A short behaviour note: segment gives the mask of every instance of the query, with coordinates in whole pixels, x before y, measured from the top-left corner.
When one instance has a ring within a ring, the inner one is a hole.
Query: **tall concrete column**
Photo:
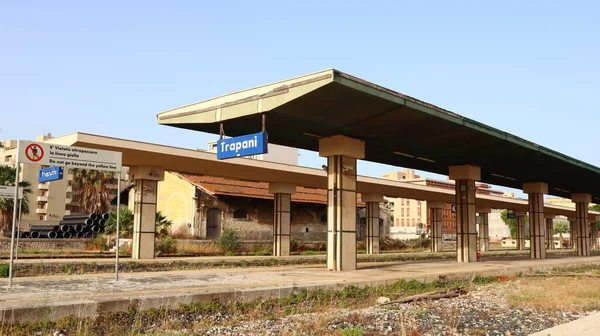
[[[292,184],[280,183],[269,183],[269,192],[274,194],[274,212],[273,235],[273,256],[290,256],[291,219],[291,195],[296,192],[296,186]]]
[[[541,182],[523,183],[523,191],[528,194],[529,208],[530,243],[530,259],[545,259],[546,257],[545,241],[546,229],[546,225],[544,219],[544,194],[548,194],[548,184]]]
[[[480,251],[486,252],[490,250],[489,245],[489,213],[491,213],[491,208],[478,208],[477,211],[479,214],[481,220],[479,226],[479,247]]]
[[[553,220],[554,222],[554,217],[549,216],[545,218],[546,226],[546,248],[550,250],[556,249],[555,248],[553,235],[554,237],[554,231],[553,227],[554,225]]]
[[[164,169],[156,167],[138,166],[134,167],[130,167],[129,174],[131,179],[135,181],[134,204],[134,219],[132,253],[132,259],[154,259],[155,255],[155,223],[158,182],[164,180]]]
[[[569,220],[570,230],[570,248],[575,249],[577,249],[577,235],[578,237],[577,230],[577,224],[576,217],[569,217],[568,220]]]
[[[431,252],[436,253],[443,252],[443,210],[446,206],[446,203],[439,201],[427,201],[427,206],[429,213],[429,217],[431,225]]]
[[[457,262],[477,262],[477,242],[476,219],[476,207],[475,203],[476,195],[476,191],[475,182],[481,180],[481,171],[480,167],[468,165],[461,166],[449,166],[449,178],[455,181],[456,212],[457,224]]]
[[[328,217],[327,266],[329,270],[338,271],[351,271],[356,270],[356,182],[356,160],[364,158],[365,150],[365,145],[363,141],[339,135],[330,137],[319,140],[319,155],[327,158],[328,192]]]
[[[516,226],[516,240],[517,250],[525,250],[525,221],[526,213],[524,212],[516,212],[515,214]]]
[[[377,194],[368,194],[364,193],[366,194],[362,194],[362,201],[366,203],[366,230],[365,245],[367,254],[379,254],[379,240],[380,236],[379,215],[380,204],[384,201],[383,195]]]
[[[591,256],[590,246],[589,227],[588,208],[591,201],[591,194],[572,194],[572,202],[576,204],[576,215],[577,237],[577,252],[579,256]]]
[[[598,221],[591,221],[590,224],[589,229],[590,227],[590,240],[591,246],[590,244],[590,249],[594,250],[598,249],[598,241],[597,236],[598,232],[596,222]]]

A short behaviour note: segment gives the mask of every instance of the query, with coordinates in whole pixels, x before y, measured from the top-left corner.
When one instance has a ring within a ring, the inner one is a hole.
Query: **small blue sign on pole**
[[[231,158],[248,156],[268,153],[268,136],[266,132],[260,132],[231,138],[218,140],[217,145],[217,156],[218,160]]]
[[[59,180],[63,179],[63,167],[57,166],[52,166],[54,167],[45,168],[40,170],[38,176],[38,182],[40,183],[52,181]]]

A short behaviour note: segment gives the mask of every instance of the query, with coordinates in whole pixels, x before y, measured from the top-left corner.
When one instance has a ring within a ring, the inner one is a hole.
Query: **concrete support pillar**
[[[273,256],[290,256],[291,218],[291,195],[296,192],[296,186],[292,184],[280,183],[269,183],[269,192],[274,194],[274,212],[273,235]]]
[[[491,213],[491,208],[478,208],[477,211],[479,214],[481,220],[479,226],[479,247],[480,251],[485,252],[489,251],[489,213]]]
[[[523,183],[523,191],[528,194],[529,206],[530,245],[530,259],[545,259],[546,257],[545,241],[546,229],[546,225],[544,219],[544,194],[548,194],[548,184],[541,182]]]
[[[139,166],[134,167],[130,167],[129,174],[131,179],[135,181],[134,204],[134,219],[132,253],[132,259],[154,259],[155,255],[155,223],[158,182],[164,180],[164,169],[155,167]]]
[[[328,217],[327,266],[329,270],[338,271],[351,271],[356,270],[356,192],[356,167],[357,159],[364,159],[365,145],[363,141],[339,135],[330,137],[319,140],[319,156],[327,157],[328,193]]]
[[[595,250],[599,248],[598,245],[598,241],[597,236],[598,232],[596,222],[597,224],[597,220],[593,220],[595,221],[590,222],[590,227],[589,225],[590,231],[590,240],[591,246],[590,244],[590,249]]]
[[[546,248],[550,250],[556,249],[555,248],[553,235],[554,237],[554,228],[553,230],[554,222],[554,217],[547,217],[545,218],[546,224]]]
[[[475,182],[481,180],[481,168],[476,166],[465,165],[463,166],[453,166],[449,167],[449,178],[455,181],[456,212],[457,224],[457,262],[477,262],[477,242],[476,219],[476,205],[475,207],[476,191]]]
[[[362,194],[362,201],[366,203],[366,230],[365,245],[367,254],[379,254],[379,240],[380,236],[379,215],[380,204],[384,201],[383,195],[377,194]]]
[[[577,252],[579,256],[591,256],[590,246],[589,227],[588,208],[591,201],[591,194],[572,194],[572,200],[576,205],[576,215],[577,237]]]
[[[516,212],[515,214],[516,226],[516,242],[517,250],[525,250],[525,221],[526,213],[524,212]]]
[[[569,217],[568,220],[569,220],[570,230],[570,248],[575,249],[577,249],[577,231],[576,218],[574,217]]]
[[[431,225],[431,252],[436,253],[444,252],[443,251],[443,210],[446,206],[446,203],[438,201],[427,201],[427,206],[429,213],[429,217]]]

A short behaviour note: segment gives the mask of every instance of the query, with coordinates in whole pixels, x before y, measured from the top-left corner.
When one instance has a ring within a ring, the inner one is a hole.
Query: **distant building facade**
[[[390,229],[390,234],[392,238],[397,237],[399,238],[408,234],[415,234],[428,233],[431,227],[431,223],[427,207],[427,201],[399,198],[388,198],[390,210],[392,208],[393,223]],[[415,170],[410,169],[403,171],[388,172],[383,175],[383,179],[398,180],[415,184],[453,190],[455,189],[454,181],[450,180],[445,181],[427,178],[422,178],[415,174]],[[443,211],[442,223],[443,227],[442,232],[445,237],[454,237],[456,234],[457,221],[456,223],[456,215],[452,210],[452,204],[447,204]],[[476,183],[477,194],[483,194],[504,197],[502,196],[510,197],[510,194],[506,194],[501,191],[491,189],[491,186],[483,183]],[[502,227],[497,229],[502,232]],[[489,229],[492,230],[491,224]]]
[[[273,195],[268,192],[268,183],[242,181],[217,177],[189,175],[165,171],[164,181],[160,181],[158,188],[157,209],[173,222],[172,233],[183,235],[189,235],[202,239],[217,239],[225,229],[235,229],[242,240],[261,241],[271,241],[273,233],[272,229],[274,217],[273,210]],[[327,233],[327,190],[297,187],[297,192],[292,195],[291,214],[291,230],[292,238],[299,241],[325,241]],[[364,239],[364,221],[361,217],[360,207],[365,207],[359,200],[357,212],[358,240]],[[380,212],[382,235],[389,233],[389,212],[382,208]]]

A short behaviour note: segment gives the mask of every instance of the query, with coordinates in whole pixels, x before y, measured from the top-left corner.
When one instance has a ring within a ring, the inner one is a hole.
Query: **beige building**
[[[389,206],[392,210],[394,221],[390,229],[390,235],[395,238],[401,238],[406,235],[410,235],[423,233],[427,233],[430,225],[426,201],[421,201],[412,199],[398,198],[387,198]],[[416,172],[411,169],[406,169],[408,170],[391,172],[383,174],[383,179],[400,180],[410,183],[447,189],[454,189],[454,181],[450,180],[445,181],[427,178],[422,178],[414,173]],[[455,214],[452,210],[451,204],[447,204],[443,212],[442,222],[443,226],[442,232],[444,236],[454,236],[456,232],[456,218]],[[498,196],[512,196],[501,191],[491,189],[491,186],[483,183],[477,183],[477,193]],[[503,232],[502,228],[498,228],[498,233]]]
[[[73,178],[73,170],[64,168],[64,178],[60,180],[42,183],[38,183],[38,171],[49,166],[30,164],[26,165],[21,165],[19,176],[21,181],[29,181],[31,185],[32,193],[26,196],[28,201],[30,211],[28,215],[23,216],[21,223],[21,229],[27,229],[32,224],[43,222],[49,222],[56,223],[62,219],[64,215],[75,213],[80,205],[78,201],[78,192],[73,190],[72,184]],[[1,141],[0,152],[0,164],[16,168],[17,141],[15,140]],[[35,142],[43,142],[52,138],[51,134],[36,137]],[[117,192],[117,185],[115,183],[108,186],[111,190],[111,196],[115,197]],[[123,178],[126,178],[126,174],[122,174]],[[122,186],[127,186],[123,182]]]

